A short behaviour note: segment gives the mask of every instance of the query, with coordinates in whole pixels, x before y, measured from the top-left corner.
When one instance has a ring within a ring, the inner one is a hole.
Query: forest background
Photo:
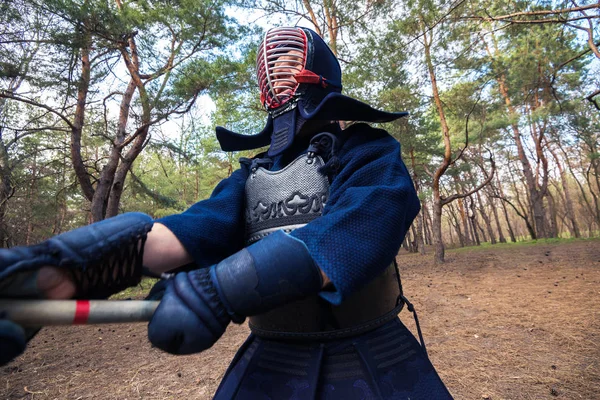
[[[600,226],[600,66],[599,35],[600,3],[589,1],[546,1],[326,0],[320,1],[246,0],[234,2],[222,0],[96,0],[0,0],[0,247],[33,244],[58,233],[126,211],[140,211],[159,217],[183,211],[198,200],[208,197],[216,184],[237,168],[237,159],[247,154],[221,152],[213,132],[216,124],[247,134],[261,130],[267,115],[260,103],[254,69],[256,48],[266,28],[277,25],[307,25],[323,36],[342,63],[345,93],[388,111],[410,110],[410,117],[382,126],[402,143],[402,154],[414,180],[423,208],[403,244],[411,251],[423,253],[432,244],[436,261],[444,261],[444,248],[555,237],[572,238],[599,236]]]

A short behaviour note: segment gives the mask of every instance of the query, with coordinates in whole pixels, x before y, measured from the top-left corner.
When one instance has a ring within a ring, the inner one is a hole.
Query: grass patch
[[[550,238],[531,240],[527,240],[519,241],[515,243],[511,242],[492,244],[489,242],[485,242],[478,246],[471,246],[448,249],[447,252],[460,252],[469,251],[467,252],[482,250],[516,248],[539,245],[562,244],[566,244],[574,242],[600,241],[600,237],[594,237],[592,238]]]
[[[141,282],[137,286],[128,288],[110,297],[111,300],[141,299],[145,298],[148,293],[152,287],[160,279],[150,278],[143,278]]]

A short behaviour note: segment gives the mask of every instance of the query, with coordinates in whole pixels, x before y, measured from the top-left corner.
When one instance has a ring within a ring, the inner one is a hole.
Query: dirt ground
[[[456,399],[496,400],[505,399],[600,399],[600,240],[528,245],[503,245],[455,250],[447,253],[448,262],[442,266],[434,266],[429,255],[423,257],[402,252],[398,257],[402,272],[405,292],[417,309],[430,356],[440,375]],[[202,354],[182,357],[171,356],[149,347],[144,324],[60,327],[43,329],[32,341],[26,354],[0,369],[0,399],[210,399],[231,358],[248,333],[247,325],[232,326],[218,344]],[[412,315],[404,310],[400,318],[414,331]]]

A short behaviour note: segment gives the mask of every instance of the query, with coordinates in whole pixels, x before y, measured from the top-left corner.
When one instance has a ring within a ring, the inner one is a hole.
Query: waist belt
[[[357,335],[376,328],[395,318],[401,310],[404,304],[401,298],[401,290],[399,278],[394,263],[382,273],[360,290],[351,295],[338,306],[333,305],[320,297],[316,295],[288,304],[266,313],[250,317],[249,326],[252,332],[259,337],[274,339],[296,339],[300,340],[335,339]]]

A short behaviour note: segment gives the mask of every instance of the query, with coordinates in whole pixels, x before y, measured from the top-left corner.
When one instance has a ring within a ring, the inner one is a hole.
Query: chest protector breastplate
[[[251,244],[278,230],[289,232],[308,223],[321,215],[329,194],[329,182],[326,176],[317,171],[324,163],[320,156],[308,157],[308,155],[301,155],[280,171],[270,171],[260,167],[253,167],[245,186],[246,202],[246,237],[247,245]]]
[[[400,301],[401,290],[399,276],[393,263],[379,275],[361,289],[350,296],[337,307],[316,295],[288,304],[266,313],[250,317],[249,325],[253,333],[261,337],[300,340],[330,339],[356,335],[376,328],[396,317],[403,305]],[[246,200],[246,241],[249,245],[278,230],[290,232],[320,217],[329,197],[330,186],[327,176],[317,171],[325,162],[318,156],[301,155],[280,171],[271,171],[259,166],[257,160],[253,161],[250,175],[246,182],[245,190]]]

